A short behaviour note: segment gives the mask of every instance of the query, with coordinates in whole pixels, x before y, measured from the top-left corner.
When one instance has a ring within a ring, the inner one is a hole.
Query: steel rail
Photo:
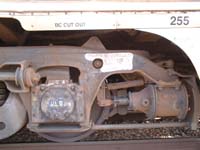
[[[106,149],[113,150],[123,150],[121,149],[128,150],[178,150],[198,150],[200,145],[200,138],[190,138],[182,139],[184,138],[181,138],[177,139],[163,139],[143,140],[134,140],[124,141],[102,141],[96,142],[98,141],[92,142],[83,142],[63,143],[41,143],[21,144],[23,143],[15,144],[2,144],[0,145],[0,149],[5,150],[47,150],[45,149],[52,150],[87,150],[91,149],[100,150],[108,150]]]

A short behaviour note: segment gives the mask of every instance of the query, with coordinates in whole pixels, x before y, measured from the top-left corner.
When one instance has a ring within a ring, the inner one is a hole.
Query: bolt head
[[[97,69],[100,69],[103,65],[103,60],[99,58],[96,58],[93,62],[93,67]]]

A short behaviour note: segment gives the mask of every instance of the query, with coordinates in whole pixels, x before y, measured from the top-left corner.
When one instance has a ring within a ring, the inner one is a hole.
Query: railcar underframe
[[[1,138],[8,136],[8,133],[13,134],[11,129],[15,126],[19,128],[23,126],[26,119],[26,111],[28,116],[28,122],[27,127],[31,130],[39,133],[45,137],[57,141],[73,140],[94,130],[142,128],[185,126],[190,126],[194,129],[196,128],[198,119],[198,90],[194,75],[186,75],[176,72],[173,68],[173,61],[168,61],[154,62],[150,60],[150,56],[147,51],[135,50],[114,50],[111,52],[105,49],[98,38],[92,37],[81,47],[68,46],[30,47],[5,47],[1,48],[2,57],[1,61],[0,80],[4,82],[9,92],[8,98],[2,106],[4,115],[2,120],[6,127],[1,130]],[[131,124],[109,125],[102,125],[103,121],[113,115],[118,114],[124,115],[130,113],[144,113],[147,119],[151,120],[157,117],[177,117],[177,122],[158,124],[145,124],[137,125]]]
[[[185,27],[179,29],[173,28],[150,28],[134,29],[125,27],[124,30],[118,23],[119,29],[113,29],[108,26],[107,30],[94,30],[95,24],[91,24],[92,30],[87,27],[80,28],[77,32],[75,27],[65,32],[62,23],[56,25],[62,27],[56,31],[54,27],[50,26],[48,31],[25,31],[22,27],[32,30],[44,30],[45,24],[35,23],[21,14],[14,17],[15,19],[4,17],[0,19],[0,60],[0,113],[4,115],[0,115],[0,139],[6,138],[14,134],[26,125],[31,131],[36,132],[47,139],[59,142],[76,141],[86,137],[97,130],[135,129],[144,128],[179,127],[187,126],[194,130],[197,129],[198,120],[200,108],[199,97],[199,71],[196,67],[198,63],[197,59],[191,60],[181,49],[190,46],[193,51],[197,48],[197,43],[193,41],[193,46],[190,45],[192,40],[191,36],[199,32],[198,28],[193,28]],[[144,120],[150,121],[150,123],[133,124],[104,124],[104,121],[117,114],[121,115],[134,114],[145,114]],[[182,26],[188,25],[186,20],[193,17],[190,16],[197,16],[199,12],[190,13],[186,15],[182,12],[176,12],[175,17],[180,14],[184,19]],[[163,118],[173,118],[173,121],[164,123],[154,123],[153,120],[158,117]],[[194,18],[190,23],[196,27],[197,23]],[[185,38],[181,38],[182,33],[189,33]],[[118,12],[117,17],[122,18],[123,14]],[[42,14],[39,18],[41,22],[45,18]],[[102,19],[98,13],[92,14],[90,11],[91,15],[96,15]],[[55,14],[49,19],[56,19]],[[76,14],[68,14],[73,18]],[[112,18],[114,13],[111,16],[109,11],[108,16]],[[137,15],[132,12],[128,15],[133,15]],[[175,45],[184,42],[185,40],[185,44]],[[38,16],[32,16],[35,20]],[[162,18],[159,11],[158,16]],[[177,31],[177,36],[173,33]],[[25,22],[26,19],[31,22]],[[159,33],[165,37],[159,36]],[[83,18],[85,14],[81,14]],[[169,36],[169,40],[165,39]],[[144,17],[143,14],[138,14]]]

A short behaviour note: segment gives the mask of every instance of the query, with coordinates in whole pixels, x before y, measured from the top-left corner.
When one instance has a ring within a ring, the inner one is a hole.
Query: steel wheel
[[[74,133],[40,133],[38,134],[45,138],[51,141],[60,142],[67,142],[78,141],[82,139],[87,137],[93,133],[95,132],[91,130],[88,130],[88,131],[77,133],[78,132]],[[108,117],[109,112],[109,108],[105,108],[103,109],[101,108],[95,103],[93,107],[94,112],[93,110],[92,113],[93,111],[91,118],[95,123],[96,124],[102,124],[104,121],[106,117],[107,115]]]

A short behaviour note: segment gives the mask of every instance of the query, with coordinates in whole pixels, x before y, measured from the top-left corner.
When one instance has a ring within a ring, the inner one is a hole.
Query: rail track
[[[121,149],[128,150],[198,150],[200,145],[200,138],[184,138],[186,139],[180,138],[182,139],[161,139],[147,140],[143,140],[115,141],[110,141],[90,142],[82,142],[62,143],[35,143],[25,144],[21,143],[15,144],[1,144],[0,147],[1,150],[47,150],[45,149],[52,150],[56,150],[54,149],[61,150],[87,150],[91,149],[100,150],[108,150],[106,149],[113,150],[123,150]]]

